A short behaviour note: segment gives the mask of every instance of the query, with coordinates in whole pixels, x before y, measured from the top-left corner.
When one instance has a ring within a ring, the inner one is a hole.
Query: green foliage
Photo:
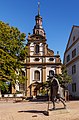
[[[62,86],[66,86],[69,82],[70,84],[72,80],[71,76],[68,75],[66,66],[63,64],[62,67],[62,74],[56,75],[56,77],[57,77],[59,81]]]
[[[63,81],[65,81],[65,83],[71,83],[72,79],[71,76],[68,75],[66,66],[64,65],[62,65],[62,73]]]
[[[8,91],[8,86],[5,82],[1,81],[0,82],[0,87],[3,92]]]
[[[40,91],[41,95],[46,95],[47,93],[48,92],[44,89],[43,89]]]
[[[11,27],[7,24],[3,23],[5,22],[0,21],[0,81],[8,81],[8,80],[11,81],[12,84],[16,84],[15,83],[17,76],[15,73],[16,73],[18,69],[20,73],[21,72],[22,64],[21,65],[22,61],[23,60],[24,60],[27,54],[27,50],[25,46],[24,47],[25,39],[26,35],[25,34],[20,32],[17,28],[13,27]],[[19,74],[19,78],[18,80],[20,81],[22,79],[21,74]],[[0,83],[0,87],[2,86],[2,82]]]
[[[20,54],[20,60],[23,60],[21,61],[25,60],[26,57],[28,53],[28,47],[26,45],[22,50]]]

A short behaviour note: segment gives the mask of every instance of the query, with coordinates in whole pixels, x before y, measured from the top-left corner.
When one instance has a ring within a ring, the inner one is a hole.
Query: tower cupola
[[[33,30],[33,34],[37,34],[40,35],[45,36],[45,32],[42,26],[42,17],[40,15],[40,3],[38,1],[38,15],[35,16],[35,19],[36,23]]]

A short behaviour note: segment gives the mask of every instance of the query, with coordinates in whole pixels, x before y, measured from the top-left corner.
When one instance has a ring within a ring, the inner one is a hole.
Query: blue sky
[[[79,0],[40,0],[40,13],[43,19],[43,26],[45,30],[46,34],[48,47],[53,50],[55,54],[59,51],[60,56],[63,62],[63,59],[64,53],[69,36],[73,25],[78,25],[79,27]],[[17,27],[20,31],[25,33],[27,37],[29,32],[32,33],[33,28],[35,24],[35,17],[37,14],[37,8],[38,4],[37,4],[39,0],[0,0],[0,21],[2,21],[9,24],[11,26]]]

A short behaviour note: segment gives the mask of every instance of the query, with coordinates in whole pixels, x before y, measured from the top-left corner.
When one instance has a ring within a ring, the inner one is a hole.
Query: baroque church
[[[38,13],[35,17],[35,25],[33,29],[33,34],[28,34],[27,43],[26,45],[28,49],[28,57],[27,55],[25,66],[26,64],[26,78],[27,76],[26,85],[26,94],[28,97],[31,96],[35,96],[40,94],[40,88],[36,87],[39,85],[37,84],[41,84],[46,81],[47,81],[48,77],[47,76],[51,73],[49,72],[54,72],[54,74],[61,74],[61,61],[59,53],[58,52],[55,56],[54,53],[54,51],[48,48],[48,44],[45,42],[47,41],[46,36],[45,30],[43,29],[42,22],[42,18],[40,14],[40,6],[38,3]],[[52,46],[53,48],[53,45]]]

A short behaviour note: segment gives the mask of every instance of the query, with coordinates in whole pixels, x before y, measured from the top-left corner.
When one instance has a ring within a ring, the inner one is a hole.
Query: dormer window
[[[73,38],[73,42],[75,39],[75,35]]]
[[[37,55],[39,52],[39,45],[36,45],[35,51]]]

